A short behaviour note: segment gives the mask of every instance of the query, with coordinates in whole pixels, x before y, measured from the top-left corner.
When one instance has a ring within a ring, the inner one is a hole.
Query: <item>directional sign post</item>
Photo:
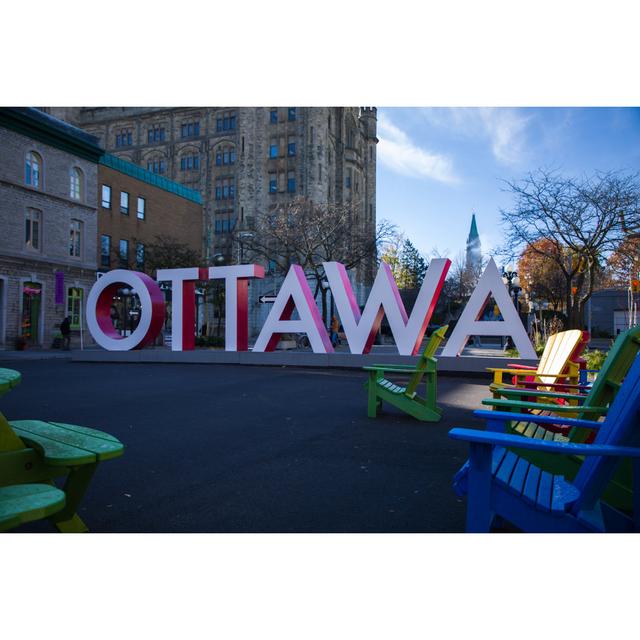
[[[259,297],[259,302],[262,303],[274,303],[277,298],[277,296],[271,295],[264,295]]]

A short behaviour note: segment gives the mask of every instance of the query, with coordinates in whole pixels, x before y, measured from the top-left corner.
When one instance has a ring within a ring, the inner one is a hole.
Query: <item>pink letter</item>
[[[193,350],[195,346],[195,325],[196,321],[195,314],[195,281],[208,279],[208,273],[206,268],[191,267],[187,268],[161,269],[157,271],[157,281],[170,281],[172,285],[172,351]]]
[[[247,351],[248,347],[248,278],[264,278],[264,269],[261,265],[250,264],[248,265],[239,265],[215,267],[209,267],[209,279],[224,278],[225,282],[225,311],[226,315],[225,330],[225,351]]]
[[[312,294],[309,288],[303,269],[298,265],[292,265],[285,279],[253,349],[254,352],[273,351],[279,342],[281,333],[306,333],[314,353],[330,353],[334,351]],[[290,320],[294,308],[298,311],[301,320]]]
[[[113,351],[122,351],[141,348],[153,342],[163,326],[165,311],[164,299],[158,284],[144,273],[126,270],[113,270],[100,278],[93,286],[88,297],[86,311],[88,328],[95,341],[105,349]],[[113,326],[110,314],[113,298],[123,286],[129,287],[138,295],[141,306],[141,316],[137,327],[129,336],[121,337]]]
[[[333,262],[323,263],[324,268],[351,352],[356,354],[369,353],[385,312],[399,353],[403,355],[414,355],[418,353],[422,339],[434,310],[448,270],[451,263],[449,259],[434,259],[430,263],[410,317],[408,317],[389,266],[385,262],[381,264],[363,312],[361,316],[345,267],[341,263]]]

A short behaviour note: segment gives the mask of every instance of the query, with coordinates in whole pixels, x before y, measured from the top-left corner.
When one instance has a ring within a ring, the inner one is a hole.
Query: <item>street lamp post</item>
[[[253,238],[254,234],[251,232],[245,232],[239,232],[237,239],[238,245],[238,249],[237,260],[238,264],[243,264],[243,240]]]
[[[512,264],[508,264],[505,268],[503,266],[502,281],[508,288],[509,297],[513,297],[516,312],[518,312],[518,297],[522,289],[517,271],[515,271]],[[511,338],[507,337],[507,347],[511,348]]]

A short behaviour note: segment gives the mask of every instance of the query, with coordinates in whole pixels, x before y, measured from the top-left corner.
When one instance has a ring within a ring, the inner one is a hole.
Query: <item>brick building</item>
[[[49,347],[58,330],[58,324],[69,314],[76,336],[81,326],[83,302],[96,278],[97,256],[96,248],[97,226],[97,162],[103,152],[96,138],[84,131],[34,109],[26,108],[1,108],[0,116],[0,346],[11,349],[20,344]]]
[[[100,272],[116,268],[131,268],[146,272],[145,257],[147,247],[163,237],[187,247],[200,257],[203,250],[203,231],[202,200],[198,192],[143,169],[138,166],[106,153],[100,160],[98,170],[100,201],[98,209],[98,233],[97,237]]]
[[[251,226],[254,219],[297,196],[305,196],[318,204],[351,204],[354,210],[353,223],[362,232],[376,236],[376,148],[377,116],[375,108],[336,107],[257,107],[147,108],[134,107],[112,108],[47,108],[46,110],[94,134],[105,148],[114,155],[200,192],[204,209],[203,225],[205,258],[208,262],[216,253],[223,253],[229,262],[237,260],[240,252],[231,232]],[[354,274],[357,293],[372,282],[376,266],[373,259]]]

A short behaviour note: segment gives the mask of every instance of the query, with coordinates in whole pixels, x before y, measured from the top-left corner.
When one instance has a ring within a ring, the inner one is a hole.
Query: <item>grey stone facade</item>
[[[232,243],[230,229],[241,230],[250,224],[253,217],[262,215],[272,208],[302,194],[319,204],[359,203],[354,222],[373,237],[376,229],[376,142],[377,117],[375,108],[335,107],[278,107],[122,108],[47,108],[48,112],[65,119],[97,137],[109,152],[199,191],[203,197],[205,259],[221,253],[234,262],[240,258],[240,248]],[[373,260],[355,273],[356,290],[363,291],[373,281],[375,265]],[[275,179],[277,186],[275,192],[270,187],[270,181]],[[290,192],[290,177],[295,179],[294,190]],[[222,197],[232,191],[234,197]]]
[[[97,157],[101,151],[92,136],[49,118],[42,118],[32,110],[0,109],[0,266],[0,347],[13,348],[23,335],[28,345],[49,347],[64,317],[73,311],[75,342],[78,338],[81,308],[77,297],[84,301],[96,279],[97,191]],[[29,153],[37,154],[38,174],[37,184],[27,184],[26,160]],[[63,283],[63,302],[57,305],[55,300],[56,274],[60,272]],[[71,172],[79,178],[77,197],[73,197]]]

